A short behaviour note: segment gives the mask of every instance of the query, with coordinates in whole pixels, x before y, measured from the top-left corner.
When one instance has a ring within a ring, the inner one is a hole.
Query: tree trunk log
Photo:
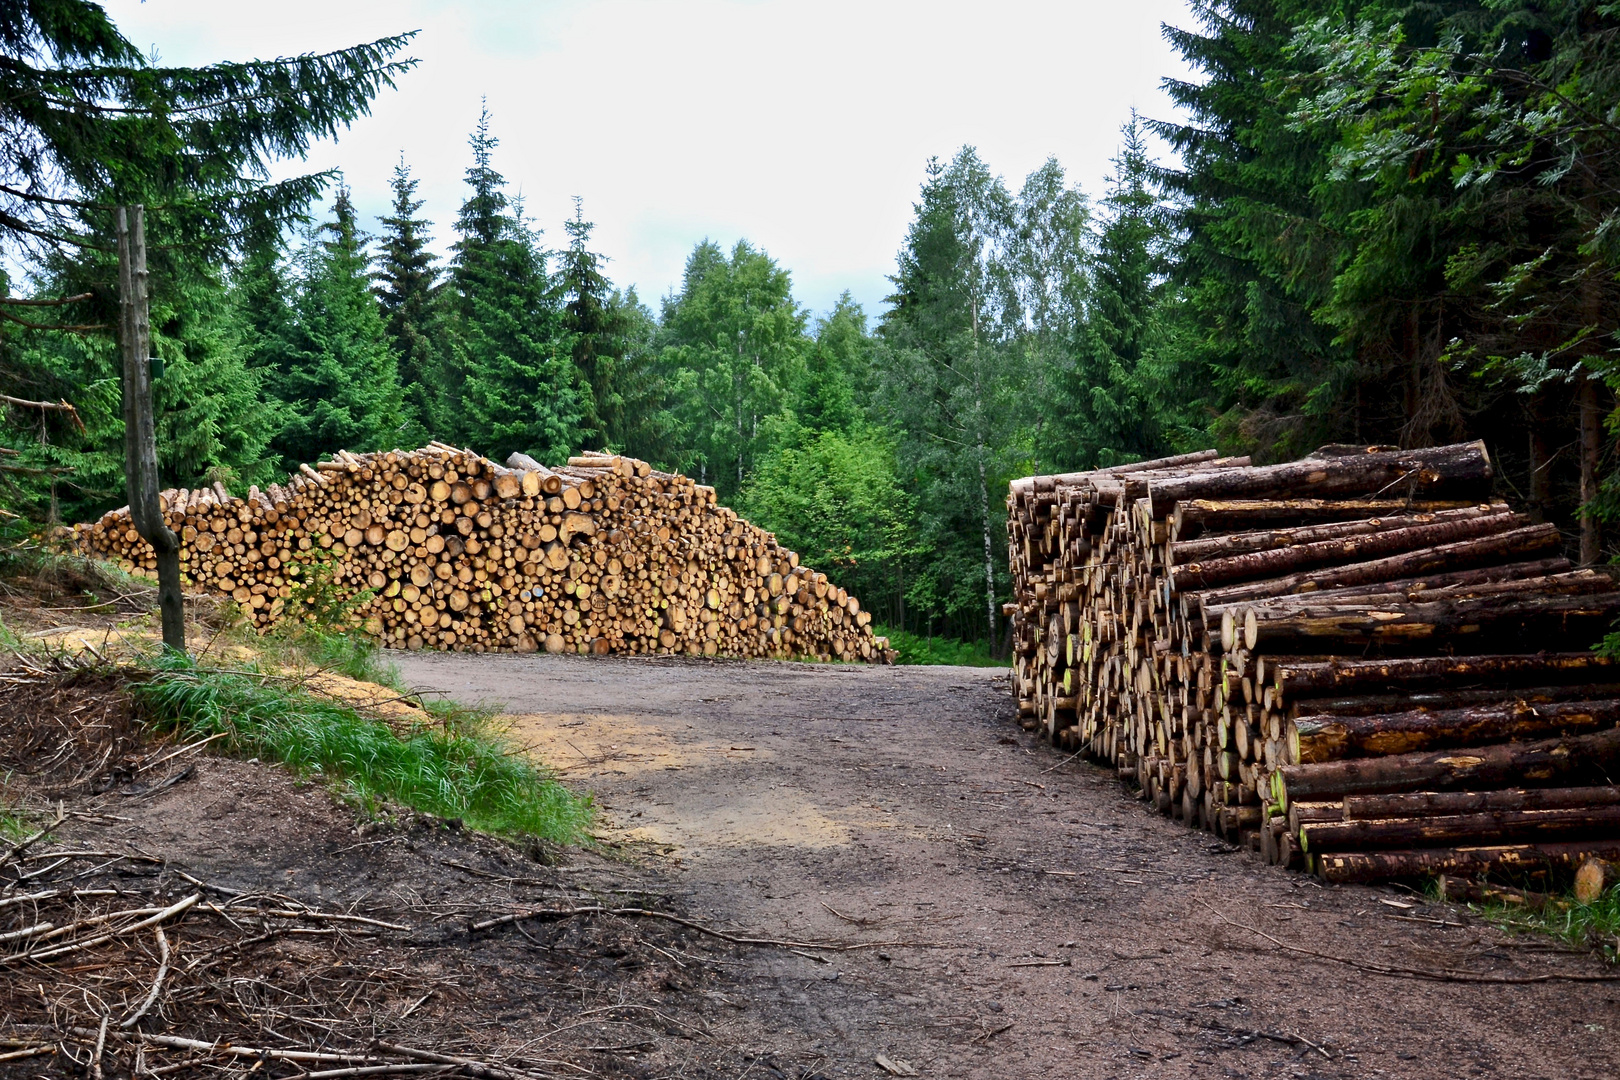
[[[1259,550],[1177,566],[1169,572],[1172,592],[1187,592],[1259,578],[1273,578],[1303,569],[1366,561],[1394,554],[1457,546],[1460,542],[1493,537],[1526,527],[1527,520],[1513,513],[1497,513],[1445,519],[1362,535]],[[1542,544],[1557,544],[1556,526],[1530,526],[1537,536],[1550,536]]]
[[[1433,513],[1421,513],[1292,529],[1263,529],[1254,533],[1232,533],[1170,546],[1171,582],[1177,594],[1250,578],[1270,578],[1302,568],[1346,563],[1494,534],[1528,525],[1528,521],[1499,504]]]
[[[1265,669],[1283,701],[1337,694],[1363,687],[1398,689],[1499,686],[1504,687],[1591,681],[1594,676],[1620,671],[1620,664],[1608,657],[1588,652],[1546,654],[1451,656],[1379,660],[1336,659],[1324,661],[1279,659],[1268,661]]]
[[[1294,702],[1286,707],[1286,719],[1334,716],[1364,717],[1419,709],[1432,710],[1522,702],[1532,705],[1586,701],[1620,697],[1620,680],[1609,682],[1559,686],[1513,688],[1509,686],[1479,687],[1468,689],[1442,689],[1340,698],[1312,698]],[[1279,708],[1274,699],[1273,708]]]
[[[1560,843],[1500,845],[1399,851],[1326,853],[1317,858],[1317,873],[1323,880],[1333,883],[1349,883],[1392,878],[1417,878],[1440,874],[1457,875],[1471,878],[1491,873],[1573,869],[1589,858],[1620,859],[1620,840],[1606,841],[1573,841]]]
[[[1409,847],[1464,846],[1480,843],[1528,842],[1608,838],[1620,831],[1620,806],[1611,806],[1553,809],[1484,811],[1466,814],[1303,823],[1299,832],[1301,848],[1308,853]]]
[[[1273,799],[1284,810],[1295,799],[1313,800],[1361,794],[1536,786],[1571,786],[1587,781],[1605,784],[1620,764],[1620,729],[1613,728],[1590,734],[1525,743],[1510,743],[1457,750],[1445,750],[1279,767],[1272,775]]]
[[[1573,890],[1576,901],[1582,904],[1592,904],[1608,890],[1620,884],[1620,861],[1612,861],[1599,857],[1589,857],[1581,862],[1575,877]]]
[[[1417,709],[1381,715],[1304,717],[1286,722],[1286,733],[1291,764],[1311,764],[1356,757],[1395,755],[1451,747],[1466,747],[1524,738],[1545,737],[1555,732],[1576,733],[1611,727],[1620,722],[1620,699],[1532,705],[1521,700],[1495,705],[1437,710]]]
[[[1608,785],[1595,787],[1510,789],[1489,791],[1419,792],[1376,795],[1351,795],[1343,799],[1341,820],[1371,819],[1473,813],[1507,810],[1549,810],[1620,805],[1620,786]]]
[[[1232,500],[1189,499],[1178,502],[1171,518],[1171,534],[1179,541],[1192,541],[1207,533],[1250,531],[1260,528],[1295,528],[1318,524],[1359,520],[1383,516],[1417,514],[1463,509],[1479,505],[1470,501],[1410,501],[1402,499],[1236,499]]]
[[[1149,515],[1162,520],[1181,499],[1285,498],[1337,496],[1372,498],[1392,495],[1429,499],[1480,499],[1488,494],[1494,471],[1483,440],[1424,450],[1374,453],[1303,461],[1265,467],[1224,470],[1149,483]]]
[[[1196,594],[1204,607],[1285,595],[1324,593],[1336,590],[1399,591],[1449,587],[1555,573],[1568,568],[1568,561],[1555,553],[1561,539],[1555,526],[1549,524],[1512,529],[1493,535],[1372,559],[1206,590]]]
[[[1250,650],[1307,652],[1314,651],[1351,651],[1351,647],[1375,643],[1391,646],[1418,646],[1431,649],[1456,641],[1487,646],[1519,643],[1555,647],[1589,643],[1600,638],[1620,612],[1620,591],[1580,596],[1531,597],[1515,595],[1419,602],[1400,600],[1376,604],[1336,606],[1326,600],[1318,606],[1273,613],[1265,607],[1249,608],[1245,614],[1242,643]]]

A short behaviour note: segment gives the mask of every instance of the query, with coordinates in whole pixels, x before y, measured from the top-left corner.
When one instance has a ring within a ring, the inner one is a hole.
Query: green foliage
[[[800,553],[801,557],[870,604],[894,590],[907,560],[918,554],[912,539],[913,500],[902,488],[895,473],[893,447],[886,434],[876,429],[808,431],[789,419],[772,432],[776,445],[766,453],[742,492],[740,510],[756,524],[775,532],[779,540]]]
[[[678,463],[718,489],[723,502],[734,500],[768,444],[764,422],[783,407],[786,388],[797,378],[806,345],[804,331],[808,316],[792,297],[790,275],[765,253],[740,240],[728,258],[717,245],[706,241],[698,245],[687,261],[681,292],[665,300],[660,337],[672,404],[673,440],[681,451]]]
[[[1519,934],[1538,934],[1553,938],[1572,948],[1596,950],[1610,966],[1620,962],[1620,885],[1609,889],[1589,905],[1580,904],[1570,895],[1534,910],[1517,905],[1499,904],[1469,905],[1484,919],[1508,931]]]
[[[373,97],[415,62],[393,59],[413,35],[396,36],[332,53],[183,68],[157,66],[119,32],[100,5],[86,0],[24,0],[0,8],[0,125],[8,134],[0,148],[0,170],[7,178],[0,200],[0,234],[10,254],[52,252],[57,242],[100,244],[84,215],[102,213],[96,204],[142,202],[164,207],[148,230],[191,245],[190,258],[218,256],[231,246],[231,238],[249,232],[262,239],[293,221],[328,179],[321,174],[268,183],[267,159],[304,156],[314,139],[329,138],[367,111]]]
[[[1046,352],[1027,330],[1031,311],[1040,310],[1053,336],[1061,329],[1049,303],[1027,304],[1027,298],[1062,297],[1069,287],[1058,288],[1065,264],[1073,266],[1082,239],[1075,231],[1083,218],[1078,193],[1067,191],[1048,167],[1033,175],[1016,200],[971,148],[963,148],[947,166],[933,160],[893,280],[896,289],[879,330],[885,346],[873,398],[879,418],[896,433],[901,476],[917,499],[919,541],[930,552],[907,583],[906,598],[914,607],[942,615],[960,635],[996,640],[1000,628],[999,603],[1007,591],[1003,495],[1007,481],[1034,466],[1036,425],[1046,410]]]
[[[486,107],[470,140],[475,160],[465,175],[470,190],[455,224],[459,237],[450,281],[456,294],[456,353],[447,390],[455,405],[458,437],[499,461],[514,451],[525,451],[545,460],[564,460],[577,444],[583,412],[571,356],[571,337],[563,326],[538,233],[504,194],[505,180],[492,166],[492,155],[499,141],[489,133],[489,115]]]
[[[346,189],[340,189],[334,208],[334,220],[322,227],[325,239],[310,238],[298,260],[290,324],[269,369],[268,382],[273,395],[288,408],[274,443],[286,472],[340,449],[372,450],[393,448],[403,438],[406,419],[396,357],[370,286],[369,260]]]
[[[989,644],[985,640],[967,641],[952,638],[923,636],[904,630],[887,628],[874,625],[874,634],[889,637],[890,647],[896,651],[896,663],[904,665],[937,665],[991,667],[1006,667],[1009,661],[992,657]]]
[[[1101,467],[1173,453],[1197,426],[1192,417],[1199,391],[1198,382],[1187,378],[1184,335],[1178,333],[1180,309],[1176,287],[1167,279],[1175,237],[1173,225],[1152,184],[1153,166],[1135,113],[1125,128],[1111,188],[1102,200],[1103,219],[1092,246],[1092,266],[1084,313],[1077,329],[1072,362],[1059,369],[1055,426],[1062,436],[1055,464],[1066,469]]]
[[[268,445],[277,423],[278,411],[266,403],[260,374],[247,365],[247,353],[232,317],[229,299],[220,279],[203,266],[162,282],[151,303],[153,351],[165,360],[165,375],[154,382],[159,470],[165,484],[195,487],[215,480],[261,484],[276,475]],[[8,393],[31,400],[68,400],[74,404],[84,429],[66,417],[10,406],[0,418],[0,444],[19,451],[0,483],[5,504],[41,520],[83,520],[124,502],[121,362],[112,339],[103,336],[25,332],[9,343],[0,338],[0,383]],[[59,262],[46,291],[77,287],[72,282],[111,273],[107,255],[91,252],[71,263]]]
[[[567,843],[586,839],[594,811],[590,799],[576,796],[531,763],[524,753],[487,732],[487,719],[464,713],[461,725],[396,734],[388,725],[335,702],[281,686],[268,676],[207,670],[172,655],[156,661],[150,679],[131,689],[155,725],[190,741],[220,734],[227,750],[285,764],[298,776],[323,778],[357,804],[372,810],[388,801],[497,833],[531,836]]]
[[[424,202],[414,197],[417,184],[401,159],[390,182],[394,197],[391,214],[379,220],[384,229],[372,275],[375,293],[383,313],[387,335],[398,359],[398,375],[406,396],[405,404],[415,423],[403,443],[416,446],[432,433],[448,429],[452,418],[443,414],[444,363],[447,347],[444,305],[439,279],[440,273],[427,230],[432,223],[417,216]]]

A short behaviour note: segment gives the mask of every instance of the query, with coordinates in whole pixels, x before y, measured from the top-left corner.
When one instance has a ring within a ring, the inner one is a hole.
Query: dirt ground
[[[1620,982],[1456,982],[1379,974],[1282,950],[1256,930],[1292,946],[1393,967],[1476,971],[1490,980],[1606,972],[1599,962],[1538,940],[1514,939],[1457,911],[1392,888],[1324,887],[1150,813],[1105,772],[1036,744],[1013,724],[1005,673],[986,669],[829,666],[642,659],[412,654],[398,661],[407,683],[506,706],[516,735],[601,801],[606,837],[644,855],[646,881],[709,923],[800,939],[909,942],[818,958],[777,950],[749,950],[726,973],[752,1029],[782,1060],[818,1061],[826,1075],[879,1076],[878,1055],[933,1077],[977,1077],[1612,1077],[1620,1063]]]
[[[1620,1057],[1620,982],[1447,982],[1383,975],[1284,951],[1267,939],[1396,968],[1470,970],[1491,979],[1608,974],[1591,956],[1504,935],[1456,911],[1392,889],[1323,888],[1150,813],[1101,771],[1037,745],[1013,724],[1004,674],[979,669],[846,667],[681,660],[416,654],[395,657],[408,684],[508,706],[514,734],[602,806],[600,848],[561,853],[468,835],[458,824],[404,813],[390,826],[361,821],[320,783],[297,782],[280,769],[147,743],[97,672],[66,680],[0,676],[0,780],[39,807],[59,799],[68,817],[54,834],[0,868],[1,931],[202,897],[167,927],[175,955],[144,1029],[221,1046],[363,1048],[393,1043],[498,1063],[516,1075],[806,1080],[894,1075],[945,1077],[1612,1077]],[[0,961],[0,1077],[91,1076],[97,1020],[113,1020],[101,1076],[297,1076],[289,1063],[153,1047],[144,1061],[116,1023],[139,1007],[159,968],[153,940],[127,935],[51,965]],[[636,915],[564,914],[475,930],[476,923],[537,908],[656,908],[688,923]],[[703,934],[690,925],[823,947],[736,944]],[[422,1062],[373,1073],[308,1067],[314,1075],[433,1075]]]

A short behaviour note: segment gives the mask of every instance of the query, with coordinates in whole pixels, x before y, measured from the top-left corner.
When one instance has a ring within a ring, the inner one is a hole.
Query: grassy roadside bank
[[[129,690],[154,728],[188,742],[214,737],[223,752],[280,763],[300,777],[325,779],[344,799],[371,813],[391,802],[495,834],[536,837],[560,843],[587,841],[594,812],[591,798],[574,794],[491,730],[489,714],[454,707],[435,710],[437,723],[403,731],[348,704],[301,690],[289,680],[250,669],[208,668],[171,655],[152,660]]]

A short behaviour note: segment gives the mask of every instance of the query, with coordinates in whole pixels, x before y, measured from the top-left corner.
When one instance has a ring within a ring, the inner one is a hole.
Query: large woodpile
[[[1590,650],[1620,615],[1620,589],[1606,572],[1570,568],[1555,526],[1535,523],[1491,498],[1492,466],[1482,443],[1423,450],[1329,446],[1298,462],[1261,467],[1211,451],[1083,473],[1014,481],[1008,498],[1017,698],[1021,722],[1059,745],[1111,766],[1159,811],[1331,880],[1572,868],[1589,859],[1620,854],[1620,666]]]
[[[857,600],[728,508],[717,506],[714,489],[630,458],[588,453],[555,470],[516,454],[503,467],[470,451],[435,442],[418,451],[363,454],[340,452],[330,461],[303,467],[285,483],[235,499],[223,487],[163,492],[166,522],[182,539],[182,572],[193,587],[232,596],[257,626],[267,629],[298,603],[362,597],[353,612],[368,633],[395,648],[796,657],[866,661],[893,659]],[[137,572],[151,571],[156,559],[122,508],[74,531],[79,549]]]

